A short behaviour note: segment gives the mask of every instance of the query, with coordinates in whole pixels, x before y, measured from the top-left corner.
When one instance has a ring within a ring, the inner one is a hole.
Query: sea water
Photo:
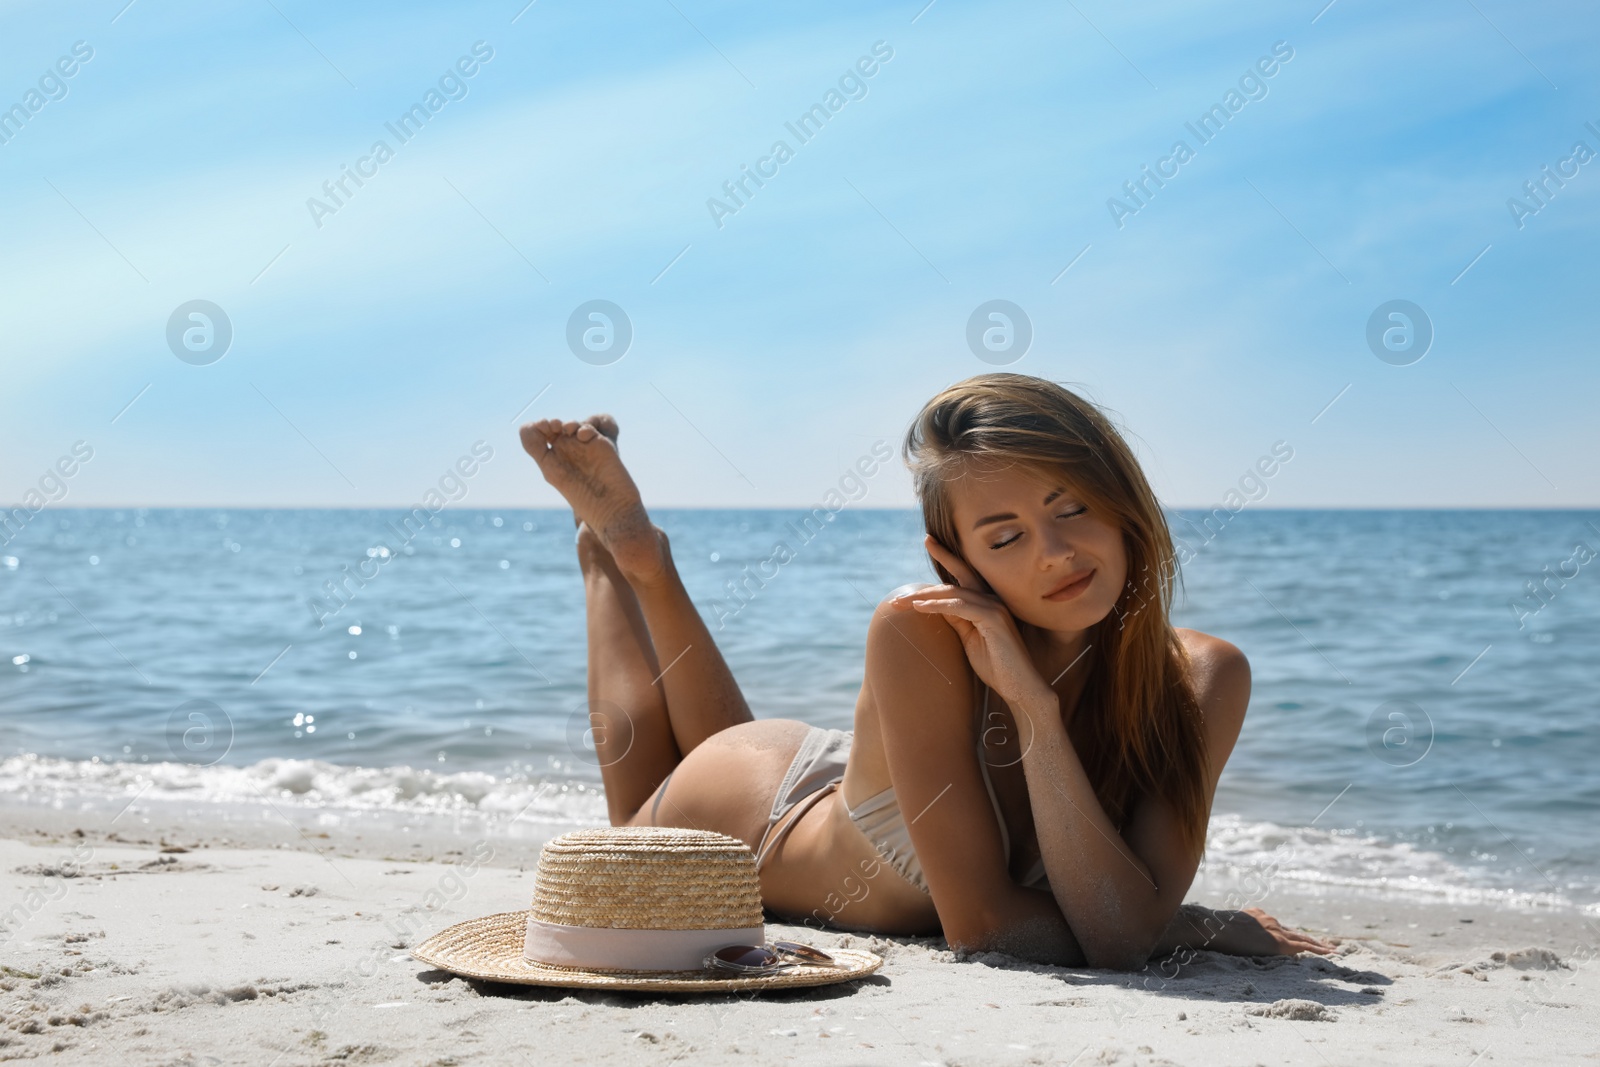
[[[386,812],[412,818],[544,819],[550,831],[605,820],[585,701],[584,600],[567,512],[447,509],[423,526],[394,510],[48,510],[0,549],[0,800],[19,805],[175,798],[221,806],[259,802],[327,813]],[[1600,902],[1600,862],[1592,829],[1600,801],[1600,560],[1600,513],[1561,511],[1246,511],[1170,515],[1185,563],[1174,622],[1231,640],[1251,659],[1251,707],[1215,802],[1206,863],[1223,868],[1271,864],[1279,877],[1442,897],[1591,908]],[[931,578],[915,511],[844,511],[825,522],[786,510],[658,510],[684,580],[757,715],[848,728],[862,676],[864,635],[876,600],[898,584]]]

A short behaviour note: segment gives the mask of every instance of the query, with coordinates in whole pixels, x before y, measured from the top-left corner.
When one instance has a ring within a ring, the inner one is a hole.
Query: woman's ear
[[[993,593],[992,589],[959,553],[946,546],[930,533],[925,538],[925,547],[935,570],[945,583],[985,593]]]

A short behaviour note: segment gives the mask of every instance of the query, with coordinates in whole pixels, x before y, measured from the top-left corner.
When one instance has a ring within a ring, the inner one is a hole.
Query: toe
[[[527,423],[520,427],[519,434],[524,449],[536,459],[541,458],[547,449],[548,445],[540,423]]]
[[[587,423],[580,424],[576,432],[576,438],[581,442],[587,442],[599,436],[599,431],[593,426]]]

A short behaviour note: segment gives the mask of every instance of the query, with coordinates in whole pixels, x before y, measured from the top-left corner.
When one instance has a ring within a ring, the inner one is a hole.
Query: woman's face
[[[1124,589],[1128,561],[1120,527],[1076,498],[1067,483],[1043,480],[1038,472],[1012,468],[970,472],[948,484],[962,555],[1018,619],[1050,631],[1083,631],[1109,616]]]

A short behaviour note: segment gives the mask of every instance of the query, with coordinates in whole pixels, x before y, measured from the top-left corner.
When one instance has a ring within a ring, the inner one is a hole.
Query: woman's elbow
[[[1064,923],[1051,923],[1036,917],[1020,919],[997,916],[972,918],[944,924],[945,941],[953,951],[965,953],[996,952],[1035,962],[1059,966],[1082,966],[1086,963],[1083,954]]]
[[[1158,907],[1127,906],[1113,914],[1100,916],[1076,931],[1087,966],[1114,971],[1135,972],[1144,969],[1159,947],[1172,918],[1172,912]]]
[[[1151,954],[1149,951],[1116,947],[1092,950],[1085,946],[1085,966],[1097,969],[1128,972],[1136,972],[1145,969]]]
[[[1157,943],[1155,939],[1121,937],[1113,938],[1085,939],[1081,944],[1086,966],[1099,969],[1129,972],[1134,972],[1144,969],[1156,949]]]
[[[983,917],[972,917],[942,923],[945,940],[952,951],[967,953],[973,953],[999,950],[998,945],[1003,939],[1001,926]]]

